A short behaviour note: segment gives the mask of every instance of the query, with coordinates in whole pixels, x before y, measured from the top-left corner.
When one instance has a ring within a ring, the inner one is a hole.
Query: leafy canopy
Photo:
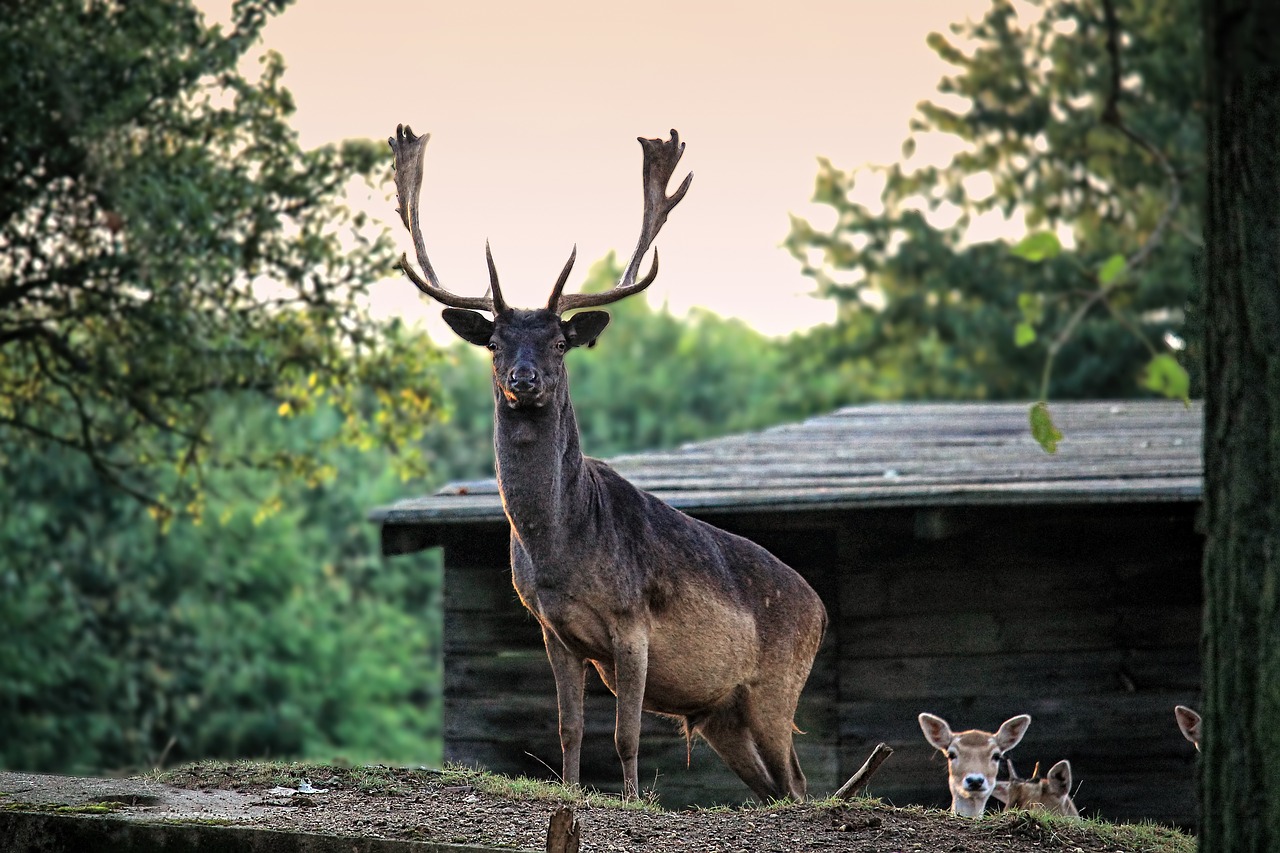
[[[367,140],[303,151],[287,121],[295,107],[282,85],[283,61],[271,52],[262,57],[260,77],[248,80],[238,69],[270,16],[280,11],[286,0],[237,0],[229,29],[208,25],[192,0],[21,0],[0,18],[0,188],[0,439],[8,455],[59,445],[91,464],[100,476],[166,516],[177,508],[199,513],[203,475],[210,467],[249,466],[314,481],[330,475],[315,446],[293,451],[265,443],[231,450],[212,440],[213,417],[235,394],[258,396],[286,417],[322,402],[339,412],[339,423],[321,442],[403,447],[432,415],[431,384],[423,358],[397,326],[372,321],[365,308],[367,285],[393,267],[394,255],[388,237],[341,204],[349,181],[385,177],[387,147]],[[418,472],[422,458],[412,450],[395,457],[404,472]]]
[[[885,181],[879,210],[854,201],[858,174],[821,159],[814,200],[833,209],[835,225],[826,230],[796,216],[786,245],[817,284],[818,294],[839,302],[838,321],[805,344],[824,353],[812,367],[849,377],[847,398],[1018,398],[1135,396],[1144,388],[1181,388],[1181,380],[1166,381],[1171,362],[1194,364],[1200,335],[1193,280],[1204,192],[1194,177],[1203,166],[1200,90],[1196,17],[1188,0],[1144,0],[1112,9],[1110,2],[1043,0],[1018,5],[996,0],[981,20],[952,26],[953,39],[934,33],[929,45],[957,71],[939,83],[947,103],[922,102],[912,132],[948,135],[962,146],[946,166],[912,169],[901,164],[868,170]],[[973,242],[969,231],[977,215],[1022,215],[1032,234],[1015,247],[1001,241]],[[908,158],[916,145],[914,135],[903,147]]]

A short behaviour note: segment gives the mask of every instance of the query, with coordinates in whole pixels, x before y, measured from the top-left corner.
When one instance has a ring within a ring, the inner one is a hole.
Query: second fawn
[[[1069,761],[1064,759],[1054,764],[1046,777],[1040,778],[1035,771],[1030,779],[1023,779],[1018,777],[1011,761],[1007,762],[1010,779],[996,782],[992,793],[993,797],[1011,809],[1035,810],[1062,816],[1079,817],[1079,812],[1070,795],[1072,784],[1072,771]]]

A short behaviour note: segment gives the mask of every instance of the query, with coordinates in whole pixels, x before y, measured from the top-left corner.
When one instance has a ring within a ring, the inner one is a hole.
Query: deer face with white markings
[[[921,713],[918,719],[927,741],[947,756],[949,785],[952,796],[952,812],[958,815],[980,817],[984,812],[986,803],[995,788],[997,772],[1006,752],[1019,744],[1031,721],[1030,715],[1020,715],[1005,721],[995,733],[978,730],[970,730],[953,733],[948,723],[940,717],[929,713]]]

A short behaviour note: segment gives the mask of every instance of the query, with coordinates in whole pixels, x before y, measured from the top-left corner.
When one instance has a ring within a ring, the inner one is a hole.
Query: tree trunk
[[[1280,851],[1280,2],[1270,0],[1203,0],[1208,102],[1208,206],[1205,229],[1204,278],[1206,314],[1205,507],[1208,539],[1205,552],[1204,697],[1201,769],[1201,851]]]

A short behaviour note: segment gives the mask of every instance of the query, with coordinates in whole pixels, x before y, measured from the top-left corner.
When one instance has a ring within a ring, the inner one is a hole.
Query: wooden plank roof
[[[797,423],[750,433],[691,443],[669,450],[623,455],[607,461],[626,478],[677,507],[694,513],[765,512],[893,506],[948,506],[981,504],[1199,501],[1202,487],[1202,405],[1196,400],[1189,409],[1175,400],[1052,402],[1052,417],[1065,436],[1054,456],[1043,452],[1029,435],[1027,403],[893,403],[855,406]],[[371,511],[370,519],[385,525],[435,526],[501,520],[503,514],[495,480],[451,483],[433,495],[405,500]]]

